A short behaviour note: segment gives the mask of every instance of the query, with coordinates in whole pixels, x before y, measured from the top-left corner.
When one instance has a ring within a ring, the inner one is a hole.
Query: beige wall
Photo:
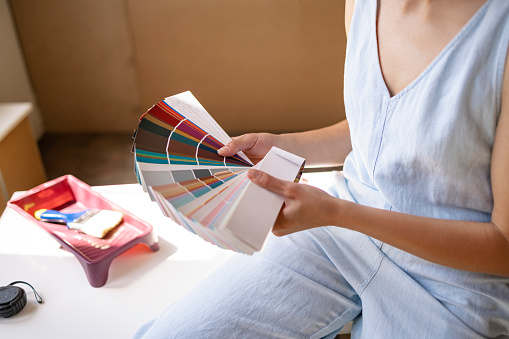
[[[10,0],[36,95],[48,130],[54,132],[121,132],[133,130],[140,115],[156,102],[167,96],[190,90],[222,126],[231,134],[247,131],[296,131],[328,125],[344,118],[342,91],[345,41],[343,3],[335,0],[104,0]]]
[[[37,139],[43,134],[43,124],[36,102],[24,61],[21,49],[9,6],[7,0],[0,0],[0,103],[21,102],[31,102],[34,108],[29,117],[31,129]]]

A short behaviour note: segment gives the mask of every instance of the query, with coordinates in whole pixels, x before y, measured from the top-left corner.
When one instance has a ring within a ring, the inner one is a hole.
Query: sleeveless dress
[[[162,315],[142,326],[134,337],[143,338],[333,338],[344,325],[353,320],[352,338],[509,338],[509,278],[457,270],[429,262],[357,232],[330,226],[295,233],[281,238],[271,237],[262,251],[252,256],[238,255],[222,266],[184,297],[169,307]],[[376,29],[377,0],[356,0],[348,40],[345,67],[345,105],[353,149],[346,159],[343,172],[334,172],[334,182],[328,190],[331,194],[364,205],[428,217],[486,222],[490,220],[493,203],[490,178],[490,161],[496,126],[500,112],[503,75],[509,42],[509,0],[488,0],[425,70],[401,92],[391,97],[383,80],[378,57]]]
[[[382,76],[378,55],[376,31],[376,1],[356,1],[354,15],[349,34],[345,67],[345,107],[351,135],[353,150],[344,163],[344,173],[352,196],[361,204],[427,217],[488,222],[491,218],[493,203],[490,178],[491,153],[497,122],[500,112],[503,75],[509,39],[509,2],[504,0],[487,2],[416,79],[395,96],[390,97]]]

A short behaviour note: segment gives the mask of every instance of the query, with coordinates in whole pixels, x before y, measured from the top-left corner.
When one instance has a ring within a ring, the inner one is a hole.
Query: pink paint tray
[[[111,202],[92,190],[90,186],[71,175],[66,175],[36,187],[9,201],[8,205],[26,218],[36,223],[54,237],[61,245],[65,249],[74,254],[84,269],[89,282],[94,287],[101,287],[107,282],[110,265],[114,258],[139,243],[144,243],[153,251],[157,251],[159,246],[151,225]],[[119,211],[123,213],[123,221],[113,229],[102,239],[96,238],[61,225],[44,222],[35,219],[34,212],[42,208],[57,210],[67,213],[80,211],[86,209],[93,208]]]

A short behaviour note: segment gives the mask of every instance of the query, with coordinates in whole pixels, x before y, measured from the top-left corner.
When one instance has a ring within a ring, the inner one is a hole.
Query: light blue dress
[[[216,271],[188,295],[170,306],[161,316],[142,327],[134,337],[142,338],[332,338],[349,321],[354,320],[352,338],[509,338],[509,278],[452,269],[426,261],[359,233],[335,227],[322,227],[279,238],[271,237],[263,251],[252,256],[239,255]],[[509,42],[509,0],[489,0],[444,49],[417,79],[395,96],[390,97],[381,73],[377,50],[376,25],[377,0],[357,0],[349,35],[345,68],[345,102],[353,148],[346,160],[343,173],[337,172],[330,193],[360,204],[428,217],[486,222],[490,220],[493,203],[490,178],[491,151],[500,110],[503,73]]]

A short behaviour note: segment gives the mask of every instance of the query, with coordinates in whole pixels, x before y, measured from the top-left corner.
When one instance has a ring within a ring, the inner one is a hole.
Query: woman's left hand
[[[307,229],[316,227],[332,225],[332,223],[339,207],[338,199],[317,188],[304,184],[286,181],[278,179],[262,171],[251,169],[248,173],[249,179],[259,186],[280,195],[284,197],[284,204],[276,221],[272,232],[277,236],[282,236]]]

